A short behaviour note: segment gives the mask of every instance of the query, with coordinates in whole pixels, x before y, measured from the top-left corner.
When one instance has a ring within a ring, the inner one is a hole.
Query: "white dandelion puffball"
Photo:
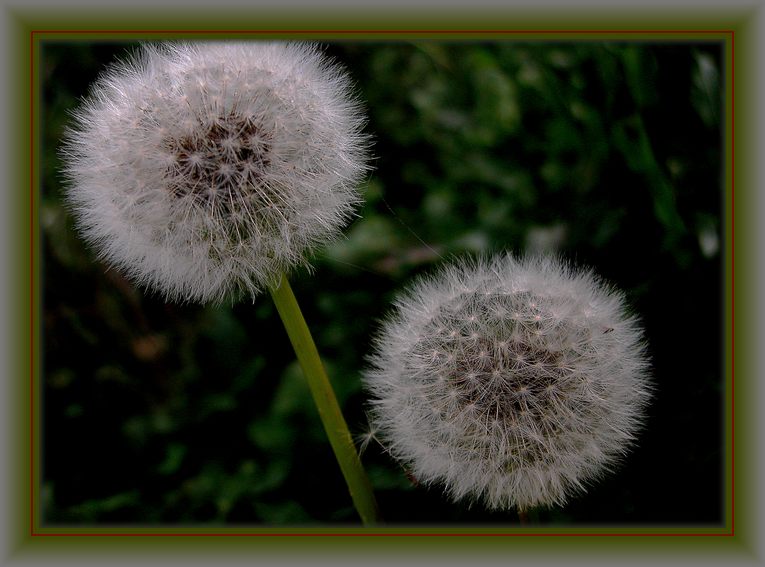
[[[508,254],[491,259],[452,265],[434,277],[421,279],[397,300],[396,309],[383,326],[364,381],[371,395],[372,430],[387,450],[406,465],[419,482],[442,484],[452,498],[482,501],[490,510],[560,505],[606,471],[627,451],[641,425],[651,389],[642,331],[635,318],[626,314],[622,296],[588,272],[577,270],[552,257],[536,256],[518,259]]]
[[[168,299],[217,302],[245,291],[254,295],[296,265],[307,265],[306,255],[338,235],[360,201],[356,187],[367,169],[368,138],[361,132],[365,121],[352,92],[349,77],[311,44],[255,41],[145,44],[131,60],[112,65],[99,77],[88,97],[74,115],[74,125],[66,132],[63,149],[68,200],[83,234],[105,260],[139,283],[163,293]]]

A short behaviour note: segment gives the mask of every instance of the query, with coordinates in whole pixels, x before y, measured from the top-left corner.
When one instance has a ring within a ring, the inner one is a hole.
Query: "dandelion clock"
[[[171,43],[144,46],[129,61],[113,65],[97,80],[88,99],[78,109],[65,139],[66,174],[69,180],[67,197],[82,232],[106,262],[120,269],[130,278],[173,299],[216,303],[243,291],[252,294],[278,282],[281,274],[306,261],[307,255],[337,235],[360,200],[355,188],[366,169],[366,139],[361,133],[364,119],[350,93],[349,78],[310,44],[249,42],[245,43]]]
[[[74,116],[63,143],[68,202],[82,234],[104,260],[138,284],[171,300],[216,303],[270,291],[308,381],[359,514],[366,523],[375,518],[375,504],[345,423],[307,327],[285,276],[294,266],[307,265],[310,254],[339,234],[361,200],[356,188],[367,169],[368,140],[362,131],[365,120],[346,73],[311,43],[253,42],[172,42],[142,46],[129,60],[114,64],[101,75]]]
[[[398,299],[395,309],[381,329],[365,380],[371,395],[372,427],[386,449],[408,467],[419,482],[442,485],[454,500],[481,501],[488,509],[517,509],[522,515],[531,507],[561,505],[609,470],[632,445],[641,426],[651,389],[642,331],[635,318],[627,314],[622,295],[601,282],[592,273],[580,271],[550,256],[518,259],[508,254],[489,259],[452,265],[433,277],[421,279]]]

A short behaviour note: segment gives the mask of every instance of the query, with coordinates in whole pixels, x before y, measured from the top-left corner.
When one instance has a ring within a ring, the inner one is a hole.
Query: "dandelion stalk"
[[[379,512],[369,481],[360,461],[349,431],[309,330],[287,279],[282,277],[278,286],[270,288],[271,295],[281,318],[308,383],[324,427],[349,489],[354,504],[364,524],[369,525],[379,522]]]

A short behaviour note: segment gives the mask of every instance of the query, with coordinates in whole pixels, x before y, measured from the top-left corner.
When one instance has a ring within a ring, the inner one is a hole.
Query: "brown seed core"
[[[191,196],[197,205],[230,212],[236,211],[244,200],[248,206],[259,205],[251,199],[264,200],[264,188],[261,182],[271,163],[269,155],[271,147],[267,134],[250,118],[231,113],[208,125],[200,124],[194,133],[167,140],[165,144],[174,159],[167,172],[171,180],[171,189],[173,196],[180,198]],[[268,204],[264,202],[259,206]]]
[[[460,412],[468,406],[483,414],[490,415],[501,421],[513,421],[527,415],[537,419],[545,413],[550,404],[556,405],[562,391],[574,387],[572,372],[567,362],[570,357],[582,355],[573,347],[566,351],[555,347],[555,341],[550,342],[542,333],[551,331],[544,321],[547,314],[538,308],[540,301],[529,293],[485,295],[476,302],[473,294],[464,294],[443,307],[426,332],[427,340],[413,346],[412,353],[417,359],[435,360],[436,366],[433,373],[418,373],[426,388],[437,382],[453,392],[458,404],[452,411]],[[553,334],[573,335],[584,330],[570,328],[571,323],[559,323]],[[524,314],[519,317],[506,316],[496,319],[495,313],[513,314],[520,311]],[[486,329],[492,329],[487,336]]]

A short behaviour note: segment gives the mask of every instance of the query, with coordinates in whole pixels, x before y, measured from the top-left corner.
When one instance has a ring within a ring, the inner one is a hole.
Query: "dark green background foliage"
[[[373,334],[397,290],[451,257],[505,250],[554,250],[593,268],[624,291],[646,326],[657,390],[639,446],[609,475],[563,509],[536,511],[542,524],[623,523],[719,523],[722,518],[723,483],[722,416],[722,130],[721,44],[530,43],[509,42],[333,43],[326,51],[348,67],[369,113],[368,131],[374,136],[374,170],[362,188],[366,202],[344,239],[315,259],[315,274],[294,273],[293,284],[354,434],[366,431],[360,376]],[[127,44],[48,43],[43,50],[43,192],[41,210],[44,303],[43,512],[46,523],[313,524],[356,522],[356,516],[303,379],[269,296],[222,308],[166,304],[161,298],[134,287],[85,248],[61,202],[61,179],[56,151],[68,114],[105,64],[126,53]],[[448,502],[439,489],[413,485],[403,470],[372,442],[363,457],[388,523],[515,523],[515,512],[488,513],[478,504]]]

